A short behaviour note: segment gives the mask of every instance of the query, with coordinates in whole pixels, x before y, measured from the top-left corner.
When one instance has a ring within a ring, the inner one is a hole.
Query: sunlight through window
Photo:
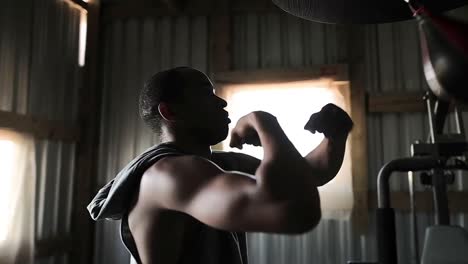
[[[0,140],[0,183],[0,212],[2,212],[0,215],[0,242],[5,241],[7,235],[9,224],[7,221],[10,221],[12,211],[10,207],[12,202],[9,200],[11,196],[11,185],[13,179],[15,159],[17,148],[14,142],[9,140]]]
[[[232,130],[239,118],[253,111],[259,110],[268,112],[276,116],[281,126],[290,140],[301,154],[305,156],[318,145],[324,138],[323,134],[313,134],[303,128],[313,113],[320,111],[322,107],[328,103],[334,103],[349,112],[350,107],[348,90],[341,89],[339,85],[334,85],[332,80],[317,80],[315,81],[306,81],[266,84],[247,84],[223,85],[219,94],[228,102],[227,109],[231,118],[230,130]],[[321,198],[322,208],[333,210],[351,209],[353,202],[351,169],[350,150],[350,145],[348,141],[345,157],[340,171],[336,177],[326,185],[319,188]],[[242,150],[229,147],[230,136],[222,144],[222,150],[240,152],[262,159],[264,150],[260,147],[244,145]]]
[[[79,50],[78,63],[81,67],[85,65],[86,46],[87,32],[87,11],[83,10],[81,12],[80,18],[79,39]]]
[[[303,129],[311,114],[319,111],[326,104],[333,101],[335,104],[342,105],[339,101],[344,101],[337,97],[336,91],[330,90],[327,83],[297,82],[293,83],[251,85],[239,85],[226,87],[227,92],[226,97],[228,104],[227,110],[229,111],[231,120],[230,129],[234,127],[239,118],[253,111],[260,110],[268,112],[277,117],[278,121],[288,137],[302,155],[306,155],[309,151],[317,146],[324,138],[322,134],[313,134]],[[247,145],[243,147],[243,152],[261,159],[263,156],[263,148]],[[229,147],[229,143],[230,137],[223,144],[224,149],[232,151],[236,150]]]

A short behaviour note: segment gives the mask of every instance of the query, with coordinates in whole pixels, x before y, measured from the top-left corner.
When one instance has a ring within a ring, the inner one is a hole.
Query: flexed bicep
[[[187,156],[168,158],[153,169],[153,171],[145,174],[140,187],[142,192],[146,193],[145,200],[157,207],[184,212],[204,223],[215,228],[226,230],[272,232],[281,233],[302,232],[315,226],[320,216],[319,203],[299,205],[296,201],[276,200],[260,187],[255,180],[241,173],[224,171],[213,163],[201,157]],[[311,219],[310,214],[303,214],[308,210],[303,210],[310,205],[309,211],[317,212]]]

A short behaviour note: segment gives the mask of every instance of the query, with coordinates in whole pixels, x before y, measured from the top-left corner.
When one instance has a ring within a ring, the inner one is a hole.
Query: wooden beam
[[[468,191],[448,191],[449,208],[451,213],[468,213],[468,195]],[[428,191],[421,191],[415,193],[415,207],[416,211],[421,212],[433,212],[433,201],[432,192]],[[410,196],[408,192],[397,191],[395,192],[391,192],[390,199],[391,197],[391,205],[394,209],[402,211],[410,211]],[[369,192],[369,204],[371,209],[377,209],[377,194],[374,190],[373,192]]]
[[[226,1],[216,0],[200,0],[196,1],[188,1],[184,7],[185,8],[173,8],[161,2],[155,1],[151,2],[145,1],[134,2],[128,1],[111,4],[103,5],[103,21],[106,22],[122,19],[167,16],[208,16],[227,15],[251,13],[262,13],[283,12],[270,1],[262,1],[258,0],[246,1],[232,1],[227,8],[222,7]]]
[[[73,248],[71,254],[71,264],[93,263],[94,243],[94,225],[87,211],[86,206],[91,200],[96,182],[99,136],[100,98],[99,75],[99,64],[100,14],[100,0],[90,0],[88,4],[88,25],[86,49],[86,56],[84,70],[83,84],[79,94],[79,122],[82,129],[80,142],[77,146],[76,155],[76,165],[74,189],[74,194],[72,222]]]
[[[426,112],[426,104],[423,100],[424,92],[391,92],[387,93],[369,93],[367,98],[368,102],[367,107],[369,113],[399,113],[422,112]],[[468,107],[463,105],[458,106],[461,111],[467,111]],[[452,112],[454,108],[452,104],[451,110]]]
[[[69,236],[60,236],[58,237],[49,238],[36,241],[35,250],[35,259],[45,258],[58,255],[62,255],[72,250],[72,238]]]
[[[180,11],[185,10],[185,9],[187,5],[187,1],[189,0],[162,0],[163,3],[170,9],[172,9],[176,11]]]
[[[188,11],[181,11],[167,7],[166,5],[161,4],[157,4],[149,6],[145,6],[123,3],[124,4],[112,5],[103,6],[102,17],[104,23],[116,20],[120,20],[132,18],[158,17],[163,16],[171,16],[188,15]]]
[[[367,132],[367,119],[365,103],[366,88],[364,82],[366,72],[364,62],[364,31],[362,27],[356,26],[348,26],[346,31],[347,44],[348,42],[347,51],[349,63],[349,76],[351,96],[351,114],[354,124],[353,130],[351,132],[351,152],[352,180],[354,195],[354,206],[352,214],[353,226],[357,233],[362,234],[367,233],[369,224],[368,209],[368,173]]]
[[[373,113],[377,113],[416,112],[422,112],[426,111],[425,104],[423,100],[424,92],[401,92],[399,93],[375,93],[377,94],[370,93],[368,96],[368,112]]]
[[[321,79],[321,78],[328,79],[339,82],[342,81],[348,81],[347,65],[341,64],[337,64],[335,65],[324,65],[312,66],[307,68],[275,69],[244,71],[216,72],[214,74],[214,81],[220,83],[228,84],[231,83],[235,84],[250,83],[276,83],[298,81],[303,81]]]
[[[81,0],[64,0],[73,6],[80,9],[84,10],[88,10],[88,3]]]
[[[75,125],[68,125],[64,122],[52,121],[36,118],[26,115],[19,114],[5,111],[0,111],[0,128],[7,129],[30,134],[34,135],[35,138],[44,139],[58,140],[63,141],[72,141],[77,142],[79,139],[79,128]]]

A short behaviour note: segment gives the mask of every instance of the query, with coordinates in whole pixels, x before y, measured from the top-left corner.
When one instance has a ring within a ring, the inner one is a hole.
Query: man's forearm
[[[326,138],[313,150],[307,155],[305,157],[312,169],[312,176],[317,178],[318,184],[320,186],[325,184],[334,178],[339,171],[341,167],[343,161],[346,145],[347,136],[343,136],[341,137],[337,137],[333,139]]]
[[[316,184],[311,181],[310,174],[310,167],[305,158],[300,154],[289,140],[275,119],[267,120],[256,123],[256,130],[258,134],[264,150],[264,157],[259,166],[256,172],[257,181],[262,187],[267,189],[275,196],[280,199],[285,198],[296,198],[309,195],[316,191]]]
[[[274,116],[268,115],[263,118],[258,118],[255,122],[255,127],[259,137],[264,153],[262,163],[268,163],[271,161],[276,161],[281,160],[284,156],[288,156],[298,158],[302,155],[298,152],[295,148],[286,135]]]

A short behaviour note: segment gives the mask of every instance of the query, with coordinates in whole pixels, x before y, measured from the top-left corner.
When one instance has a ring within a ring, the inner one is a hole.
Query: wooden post
[[[364,63],[364,27],[356,25],[354,26],[349,26],[348,35],[348,49],[349,71],[351,90],[351,113],[355,125],[351,134],[352,144],[352,169],[354,197],[354,206],[352,216],[353,225],[357,233],[362,234],[368,232],[368,165],[367,142],[366,103],[365,97],[366,93],[364,85],[365,72]]]
[[[93,263],[94,239],[94,225],[86,209],[86,207],[92,197],[93,186],[97,171],[98,146],[99,136],[99,99],[100,93],[98,73],[99,71],[99,40],[100,18],[100,0],[90,0],[87,5],[88,11],[86,54],[83,85],[80,90],[79,109],[79,123],[81,130],[80,134],[81,138],[77,146],[76,161],[76,169],[74,195],[72,226],[73,247],[71,254],[71,263],[76,264]]]

